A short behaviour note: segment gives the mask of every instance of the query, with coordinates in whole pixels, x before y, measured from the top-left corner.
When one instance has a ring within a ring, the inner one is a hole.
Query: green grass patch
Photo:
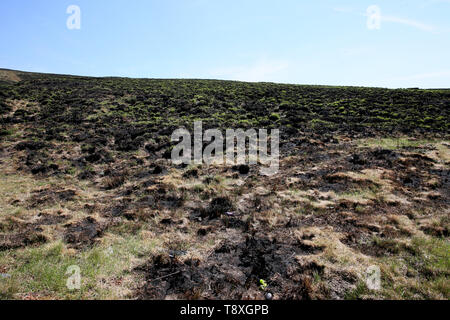
[[[413,139],[405,137],[401,137],[397,138],[375,138],[365,139],[357,141],[358,146],[366,148],[380,148],[384,149],[393,150],[404,148],[416,148],[434,142],[434,140],[420,139]]]
[[[83,251],[75,252],[67,249],[66,245],[60,241],[51,243],[40,247],[30,247],[14,251],[8,251],[0,253],[0,261],[6,261],[11,269],[8,273],[10,278],[0,284],[0,299],[10,299],[31,293],[56,299],[102,299],[117,298],[112,289],[106,285],[101,285],[102,281],[123,276],[131,271],[132,261],[150,252],[155,246],[155,241],[143,241],[139,235],[133,236],[128,235],[124,237],[115,237],[107,239],[104,244]],[[70,266],[79,266],[81,273],[81,286],[79,290],[69,290],[66,283],[71,274],[66,274]]]

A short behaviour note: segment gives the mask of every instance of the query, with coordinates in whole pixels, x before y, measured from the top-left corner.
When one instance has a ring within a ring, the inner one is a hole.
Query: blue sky
[[[160,78],[204,78],[308,84],[376,86],[383,87],[421,87],[425,88],[450,87],[450,0],[343,0],[339,1],[303,0],[220,0],[1,0],[0,5],[0,67],[29,71],[98,76],[118,76]],[[70,4],[81,8],[81,30],[69,30],[65,24],[70,15],[65,11]],[[375,4],[381,11],[379,29],[368,29],[366,8]]]

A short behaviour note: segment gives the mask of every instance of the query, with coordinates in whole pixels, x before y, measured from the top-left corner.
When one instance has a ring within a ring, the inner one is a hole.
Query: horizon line
[[[326,87],[334,87],[357,88],[368,88],[392,90],[450,90],[450,88],[434,88],[412,87],[391,87],[375,86],[353,85],[343,85],[335,84],[329,85],[321,84],[293,83],[285,82],[263,81],[250,81],[230,79],[210,78],[181,78],[161,77],[157,78],[151,77],[132,77],[128,76],[106,75],[98,76],[64,73],[45,72],[37,71],[27,71],[0,67],[0,71],[6,71],[26,73],[35,74],[39,74],[59,76],[65,76],[85,78],[103,79],[112,78],[126,79],[147,80],[186,80],[209,81],[222,81],[246,83],[255,84],[261,84],[265,83],[267,84],[284,85],[303,86]]]

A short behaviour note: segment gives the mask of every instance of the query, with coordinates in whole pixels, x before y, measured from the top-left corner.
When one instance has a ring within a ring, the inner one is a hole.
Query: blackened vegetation
[[[57,203],[63,201],[63,202],[70,201],[74,199],[76,195],[76,191],[68,189],[66,190],[56,190],[49,188],[45,189],[33,190],[32,195],[28,201],[29,207],[34,207],[32,208],[38,207],[44,205],[49,205]]]
[[[444,215],[450,204],[450,175],[447,161],[431,156],[430,152],[448,152],[449,144],[419,143],[415,146],[392,148],[380,146],[362,147],[354,141],[361,138],[397,137],[405,134],[414,140],[432,138],[442,142],[449,134],[450,90],[391,90],[374,88],[307,86],[221,81],[94,78],[20,73],[21,82],[0,84],[0,161],[21,173],[31,173],[36,181],[58,178],[75,182],[71,187],[50,186],[33,190],[27,199],[16,203],[33,211],[56,205],[78,213],[72,221],[70,215],[40,212],[31,223],[21,219],[0,220],[0,251],[51,242],[44,233],[44,227],[60,225],[54,236],[77,250],[90,249],[106,232],[136,235],[144,231],[158,239],[159,252],[145,257],[146,262],[134,271],[144,273],[146,282],[136,289],[135,296],[145,299],[179,298],[196,299],[251,299],[264,297],[258,281],[264,279],[275,299],[344,298],[346,291],[354,287],[359,279],[354,274],[321,264],[320,255],[332,250],[316,244],[314,231],[299,238],[295,233],[306,228],[315,228],[343,235],[335,242],[356,254],[363,254],[372,258],[409,254],[412,248],[398,242],[412,236],[412,231],[399,222],[404,217],[421,232],[440,239],[449,236],[448,219]],[[279,173],[272,177],[260,176],[257,165],[221,166],[175,166],[169,160],[173,145],[170,141],[171,132],[182,126],[192,130],[194,120],[203,120],[203,128],[278,128],[281,132],[280,150],[281,160]],[[211,243],[210,247],[200,252],[198,248]]]
[[[264,83],[246,83],[225,81],[132,79],[114,78],[91,78],[25,73],[18,72],[22,81],[15,83],[4,82],[0,86],[0,109],[2,126],[6,128],[16,123],[26,124],[25,134],[15,147],[17,151],[22,151],[26,166],[22,167],[36,174],[59,174],[76,169],[80,171],[80,178],[89,179],[96,174],[90,170],[91,164],[104,164],[113,163],[127,153],[135,151],[145,147],[151,158],[170,158],[170,134],[181,125],[191,129],[194,120],[205,120],[204,128],[281,128],[281,151],[288,152],[303,142],[296,137],[304,137],[316,133],[333,140],[332,134],[349,133],[355,136],[370,136],[382,132],[389,134],[395,132],[412,133],[449,133],[450,90],[422,90],[414,89],[392,90],[376,88],[305,86]],[[59,152],[58,147],[46,143],[51,141],[58,143],[72,143],[81,147],[81,157],[66,159],[64,166],[52,162],[50,152]],[[30,102],[25,108],[21,107],[13,112],[14,101],[23,100]],[[247,167],[240,167],[239,172],[246,175],[249,171]],[[105,187],[112,188],[121,183],[117,182]],[[1,137],[10,133],[3,128]]]
[[[40,245],[46,243],[48,239],[42,232],[43,232],[42,226],[51,226],[64,222],[71,217],[61,214],[53,215],[51,214],[39,213],[36,221],[28,223],[18,222],[12,224],[6,225],[4,223],[0,224],[0,230],[3,234],[0,234],[0,251],[13,249],[35,245]]]
[[[45,236],[40,233],[41,230],[26,230],[22,232],[16,233],[14,234],[0,235],[0,251],[14,249],[27,246],[46,243],[44,242],[48,242]]]
[[[294,255],[310,254],[294,243],[280,243],[275,239],[262,238],[250,236],[240,242],[233,240],[223,243],[204,261],[190,259],[182,262],[178,258],[167,255],[156,255],[149,264],[139,267],[136,271],[145,272],[147,279],[147,285],[141,289],[140,298],[145,299],[164,299],[168,297],[183,299],[248,299],[257,298],[259,279],[272,279],[269,283],[272,291],[278,299],[309,299],[311,291],[311,276],[314,272],[323,276],[323,267],[314,263],[303,265],[297,262]],[[253,291],[254,296],[248,294]]]
[[[66,230],[64,236],[64,240],[68,243],[77,248],[93,244],[102,234],[105,228],[105,226],[99,223],[92,217],[88,217],[83,220],[74,224],[69,224],[65,226]]]
[[[208,207],[205,211],[205,215],[211,218],[216,218],[222,215],[223,214],[225,214],[233,209],[233,205],[230,199],[225,197],[220,197],[218,198],[214,198],[210,203]]]
[[[37,138],[55,137],[60,139],[91,140],[99,136],[111,138],[115,150],[130,151],[137,149],[150,138],[169,135],[174,127],[182,124],[189,125],[194,114],[196,119],[208,119],[208,126],[219,127],[232,124],[237,127],[281,127],[287,135],[307,130],[322,132],[338,131],[365,132],[373,130],[420,132],[441,131],[449,130],[450,90],[423,90],[413,89],[391,90],[375,88],[306,86],[261,83],[257,84],[225,81],[191,80],[170,80],[103,78],[89,78],[34,74],[23,74],[21,82],[0,87],[2,93],[0,103],[3,114],[11,108],[4,102],[9,99],[23,99],[40,104],[36,116],[37,125],[47,123],[46,129],[35,133]],[[7,124],[19,116],[11,115],[3,119]],[[58,136],[62,132],[66,133],[65,137]]]

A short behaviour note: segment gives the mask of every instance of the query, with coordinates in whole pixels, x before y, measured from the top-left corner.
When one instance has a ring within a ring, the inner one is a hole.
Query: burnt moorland
[[[275,299],[449,299],[450,253],[449,238],[450,172],[450,89],[433,90],[314,86],[210,80],[98,78],[30,73],[0,69],[0,299],[266,299],[268,292]],[[275,176],[262,176],[257,165],[175,165],[170,161],[172,132],[182,126],[191,130],[196,120],[203,120],[203,128],[280,129],[280,170]],[[69,290],[66,285],[68,266],[80,266],[82,283],[79,290]],[[381,289],[372,291],[367,285],[366,269],[377,265],[381,272]]]

